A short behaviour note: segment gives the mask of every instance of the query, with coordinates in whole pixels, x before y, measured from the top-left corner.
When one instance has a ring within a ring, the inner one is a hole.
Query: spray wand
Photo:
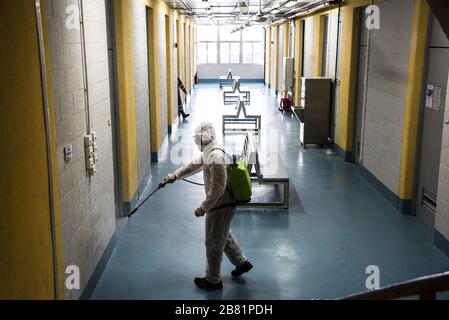
[[[155,190],[140,203],[128,216],[128,218],[129,218],[135,214],[145,202],[160,190],[164,188],[169,182],[169,181],[168,177],[161,182]],[[181,179],[184,181],[188,183],[200,186],[204,186],[204,184],[199,183],[191,181],[186,179]]]

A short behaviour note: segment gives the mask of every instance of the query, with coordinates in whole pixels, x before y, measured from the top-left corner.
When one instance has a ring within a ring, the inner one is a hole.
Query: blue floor
[[[433,244],[433,231],[414,217],[401,215],[369,184],[361,177],[357,166],[347,163],[335,156],[329,156],[321,149],[301,149],[298,139],[299,122],[290,115],[278,113],[276,98],[261,85],[253,84],[252,103],[248,110],[249,114],[262,114],[263,131],[258,140],[263,146],[276,139],[276,129],[280,157],[287,168],[294,191],[290,210],[239,210],[233,222],[232,227],[245,253],[254,265],[254,270],[237,281],[231,278],[230,271],[234,268],[225,257],[222,269],[224,288],[223,292],[204,292],[194,287],[193,278],[204,275],[205,263],[204,234],[204,219],[194,217],[194,211],[204,198],[204,189],[181,182],[169,186],[154,196],[130,219],[123,219],[117,222],[117,245],[92,297],[94,299],[291,299],[336,298],[365,290],[366,266],[373,265],[380,267],[380,281],[382,286],[426,275],[449,270],[449,260]],[[182,142],[189,145],[194,127],[202,121],[210,121],[217,125],[217,132],[221,130],[221,114],[235,112],[232,106],[223,107],[221,93],[216,84],[202,84],[197,87],[187,110],[193,114],[186,122],[180,122],[165,146],[161,161],[151,167],[153,178],[146,192],[154,188],[163,177],[178,166],[169,161],[170,148],[182,137]],[[239,152],[244,136],[226,135],[225,142],[228,152]],[[201,182],[201,176],[192,178]]]

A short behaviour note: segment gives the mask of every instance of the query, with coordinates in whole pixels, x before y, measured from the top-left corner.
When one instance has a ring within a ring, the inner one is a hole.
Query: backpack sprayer
[[[233,203],[222,205],[211,210],[209,210],[209,213],[222,209],[230,207],[235,207],[249,203],[251,201],[252,189],[251,181],[246,162],[243,160],[237,160],[236,156],[233,156],[233,163],[228,166],[228,176],[227,187],[235,201]],[[139,208],[158,191],[164,188],[169,182],[168,178],[165,178],[152,193],[141,202],[128,216],[129,218],[138,211]],[[183,178],[182,181],[199,186],[204,186],[204,184],[191,181]],[[221,148],[215,150],[221,150],[224,152]]]

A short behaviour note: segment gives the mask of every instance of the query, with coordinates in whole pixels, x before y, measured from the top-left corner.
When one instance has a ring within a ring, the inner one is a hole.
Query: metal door
[[[418,182],[415,207],[417,216],[425,222],[433,227],[435,222],[435,215],[437,199],[440,159],[445,107],[445,100],[448,81],[449,61],[449,42],[440,25],[437,19],[433,18],[431,30],[431,34],[428,53],[428,63],[426,79],[426,101],[423,103],[422,112],[421,146],[419,155]]]
[[[356,92],[355,121],[354,132],[353,160],[357,165],[362,165],[362,152],[364,116],[366,99],[365,100],[367,84],[367,73],[369,42],[369,32],[365,25],[365,8],[361,8],[359,11],[359,37],[358,74]]]
[[[111,116],[112,143],[113,153],[114,192],[114,198],[116,219],[123,217],[123,205],[121,195],[120,164],[119,124],[119,113],[117,101],[116,63],[115,56],[115,44],[114,10],[112,1],[105,1],[106,9],[107,34],[108,52],[108,61],[110,85]]]

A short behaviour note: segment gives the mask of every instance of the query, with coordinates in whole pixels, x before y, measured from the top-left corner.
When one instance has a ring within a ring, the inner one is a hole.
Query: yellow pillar
[[[55,279],[55,273],[50,215],[48,158],[46,152],[46,141],[41,74],[34,2],[26,0],[0,1],[0,30],[2,30],[2,50],[0,50],[0,69],[2,73],[0,80],[0,103],[1,107],[0,124],[0,154],[1,162],[0,179],[1,183],[0,198],[0,205],[2,212],[0,216],[0,299],[63,299],[63,277],[60,214],[56,155],[54,110],[51,80],[51,69],[45,13],[45,1],[41,1],[47,68],[51,140],[52,177],[54,184],[55,234],[56,270],[59,277]],[[59,289],[60,296],[56,296],[55,287]]]
[[[172,66],[173,52],[172,48],[173,38],[172,29],[171,27],[172,23],[173,15],[165,15],[165,29],[167,42],[166,45],[167,82],[167,120],[168,126],[171,126],[174,116],[174,103],[172,74],[173,72],[173,64]]]
[[[281,26],[277,25],[274,28],[274,60],[273,77],[274,75],[273,88],[277,91],[279,86],[278,80],[279,64],[279,37],[280,27]]]
[[[304,33],[302,21],[301,19],[295,19],[295,46],[294,50],[295,68],[295,75],[294,98],[294,103],[296,106],[300,106],[301,94],[302,74],[301,74],[303,63],[302,59],[303,59],[302,55],[303,49],[303,31]]]
[[[266,85],[270,86],[271,80],[271,63],[272,53],[271,55],[272,47],[272,43],[271,45],[272,37],[272,27],[267,27],[266,32],[266,64],[265,62],[266,68],[267,68],[265,78],[266,76],[265,83]]]
[[[138,186],[137,161],[137,142],[136,127],[135,96],[134,59],[132,33],[132,7],[130,1],[114,0],[114,10],[116,47],[118,94],[120,118],[120,154],[122,190],[123,201],[130,202],[133,198]]]
[[[282,63],[284,58],[289,56],[289,52],[290,34],[290,23],[287,21],[284,25],[284,41],[283,46],[284,44],[283,51],[283,56],[281,62],[282,60]],[[286,94],[285,95],[286,97],[287,93],[288,88],[283,84],[282,83],[282,88],[279,89]],[[284,71],[285,70],[280,70],[280,71],[283,75],[285,78]]]
[[[399,195],[402,200],[411,200],[413,197],[415,177],[416,155],[419,127],[419,118],[423,92],[423,88],[424,74],[426,62],[426,44],[428,31],[429,11],[429,6],[426,0],[415,0],[413,16],[411,45],[409,61],[408,74],[407,89],[405,101],[402,150]]]
[[[341,75],[338,123],[337,127],[336,140],[337,145],[347,152],[351,152],[352,148],[354,125],[354,112],[356,93],[357,67],[358,53],[357,49],[359,32],[358,28],[359,20],[356,7],[348,6],[342,8],[342,15],[344,18],[344,25],[342,37],[341,54]]]
[[[158,49],[159,41],[162,41],[159,37],[160,32],[159,31],[158,15],[159,13],[157,8],[152,8],[148,17],[148,22],[150,38],[148,45],[149,74],[150,94],[151,130],[151,151],[156,154],[160,149],[162,142],[161,126],[160,119],[161,108],[160,105],[161,95],[160,88],[161,74],[159,66],[161,61],[160,56],[160,52]]]
[[[176,36],[177,46],[176,50],[177,54],[177,75],[181,80],[182,78],[182,73],[181,75],[182,70],[181,65],[182,60],[181,59],[181,28],[179,19],[177,17],[175,26],[176,28]]]

